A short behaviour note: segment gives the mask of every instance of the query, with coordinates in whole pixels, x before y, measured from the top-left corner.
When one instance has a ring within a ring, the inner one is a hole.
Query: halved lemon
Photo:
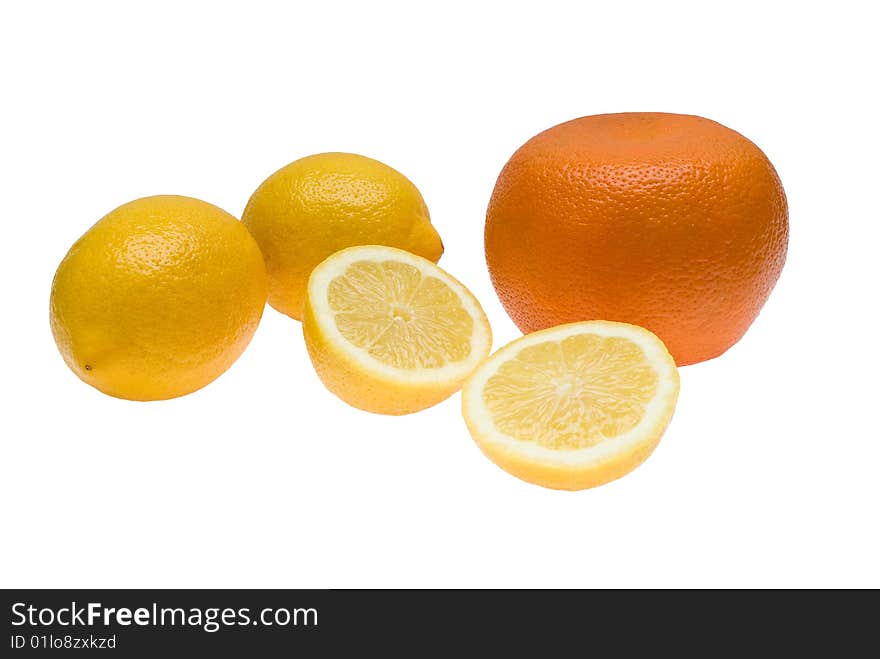
[[[601,485],[622,476],[636,468],[651,454],[671,419],[679,391],[679,376],[673,359],[660,339],[649,331],[630,324],[601,321],[590,321],[559,326],[524,336],[498,350],[465,383],[462,394],[463,415],[471,434],[482,451],[501,468],[528,482],[555,489],[578,490]]]
[[[474,296],[460,283],[429,260],[395,248],[380,246],[360,246],[342,250],[330,256],[312,271],[307,287],[303,330],[310,357],[320,378],[330,391],[357,408],[384,414],[404,414],[420,410],[440,402],[459,389],[464,381],[487,356],[491,347],[491,331],[485,314]]]

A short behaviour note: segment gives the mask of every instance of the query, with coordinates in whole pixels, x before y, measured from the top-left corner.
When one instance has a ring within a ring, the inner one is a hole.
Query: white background
[[[0,13],[3,364],[0,475],[0,586],[60,587],[771,586],[880,586],[878,364],[877,42],[867,3],[543,2],[537,3],[386,3],[5,2]],[[460,419],[458,395],[433,409],[404,418],[375,416],[349,408],[326,391],[311,369],[298,323],[268,308],[251,346],[231,370],[205,389],[177,400],[143,404],[109,398],[80,382],[63,364],[48,329],[48,297],[54,269],[74,240],[114,206],[144,195],[170,193],[200,197],[239,215],[253,189],[276,168],[310,153],[340,149],[376,157],[405,173],[422,191],[447,250],[440,264],[469,285],[489,314],[498,347],[519,335],[494,295],[483,260],[483,216],[497,173],[516,147],[538,131],[579,115],[634,110],[694,113],[715,119],[755,140],[778,168],[790,201],[791,237],[788,263],[767,305],[744,339],[720,359],[681,369],[681,395],[674,420],[653,457],[624,479],[591,491],[566,494],[524,484],[484,459]]]

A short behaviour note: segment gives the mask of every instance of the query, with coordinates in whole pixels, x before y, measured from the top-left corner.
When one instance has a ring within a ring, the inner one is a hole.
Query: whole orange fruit
[[[680,366],[717,357],[740,339],[757,315],[777,281],[785,260],[788,240],[787,201],[777,172],[762,151],[744,136],[716,122],[697,116],[657,113],[619,113],[583,117],[554,127],[532,138],[513,155],[500,174],[488,208],[485,235],[486,258],[493,283],[511,319],[526,333],[560,324],[593,319],[620,321],[643,326],[660,336]]]

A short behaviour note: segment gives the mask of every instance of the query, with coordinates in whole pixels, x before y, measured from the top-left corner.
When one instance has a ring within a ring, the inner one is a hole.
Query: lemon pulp
[[[489,378],[483,390],[483,398],[497,428],[507,435],[522,441],[530,441],[551,449],[577,449],[593,446],[608,438],[618,436],[634,428],[643,417],[648,403],[655,397],[659,378],[639,346],[626,339],[583,334],[524,348],[513,358],[501,365],[496,374]]]
[[[310,357],[318,375],[329,390],[353,406],[376,413],[407,414],[436,404],[452,395],[488,355],[491,345],[491,330],[480,304],[463,285],[429,260],[408,252],[387,246],[371,245],[344,249],[325,259],[310,275],[304,309],[303,331]]]
[[[401,369],[421,369],[440,368],[452,362],[462,361],[470,355],[473,320],[453,290],[441,280],[424,274],[413,265],[392,261],[360,261],[351,264],[343,274],[333,279],[328,287],[327,298],[337,329],[345,339],[382,363]]]
[[[463,387],[462,410],[465,421],[479,448],[501,468],[526,481],[551,488],[574,490],[589,488],[614,480],[633,470],[650,455],[672,418],[680,384],[674,361],[660,339],[644,328],[610,321],[587,321],[549,328],[520,338],[500,349],[472,373]]]

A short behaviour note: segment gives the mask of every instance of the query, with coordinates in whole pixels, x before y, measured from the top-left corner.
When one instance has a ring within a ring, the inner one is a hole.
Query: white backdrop
[[[560,3],[438,3],[433,10],[411,2],[191,3],[9,2],[0,9],[0,183],[3,217],[3,392],[0,470],[0,585],[9,587],[722,586],[880,586],[878,383],[880,368],[876,346],[878,261],[876,35],[862,3]],[[743,133],[763,148],[780,173],[790,202],[791,236],[788,263],[768,304],[745,338],[720,359],[681,369],[681,395],[674,420],[653,457],[623,480],[581,493],[554,492],[520,482],[492,465],[475,447],[459,414],[459,395],[432,409],[404,418],[375,416],[349,408],[324,389],[310,367],[299,324],[269,308],[250,347],[230,371],[205,389],[177,400],[145,404],[115,400],[79,382],[58,355],[48,326],[48,296],[55,268],[73,241],[104,213],[133,198],[159,193],[198,196],[239,216],[251,192],[272,170],[309,153],[340,149],[370,155],[402,171],[421,189],[447,250],[439,264],[471,287],[492,320],[496,348],[519,335],[493,293],[482,254],[483,215],[498,171],[515,149],[536,132],[578,115],[633,110],[683,112],[710,117]]]

